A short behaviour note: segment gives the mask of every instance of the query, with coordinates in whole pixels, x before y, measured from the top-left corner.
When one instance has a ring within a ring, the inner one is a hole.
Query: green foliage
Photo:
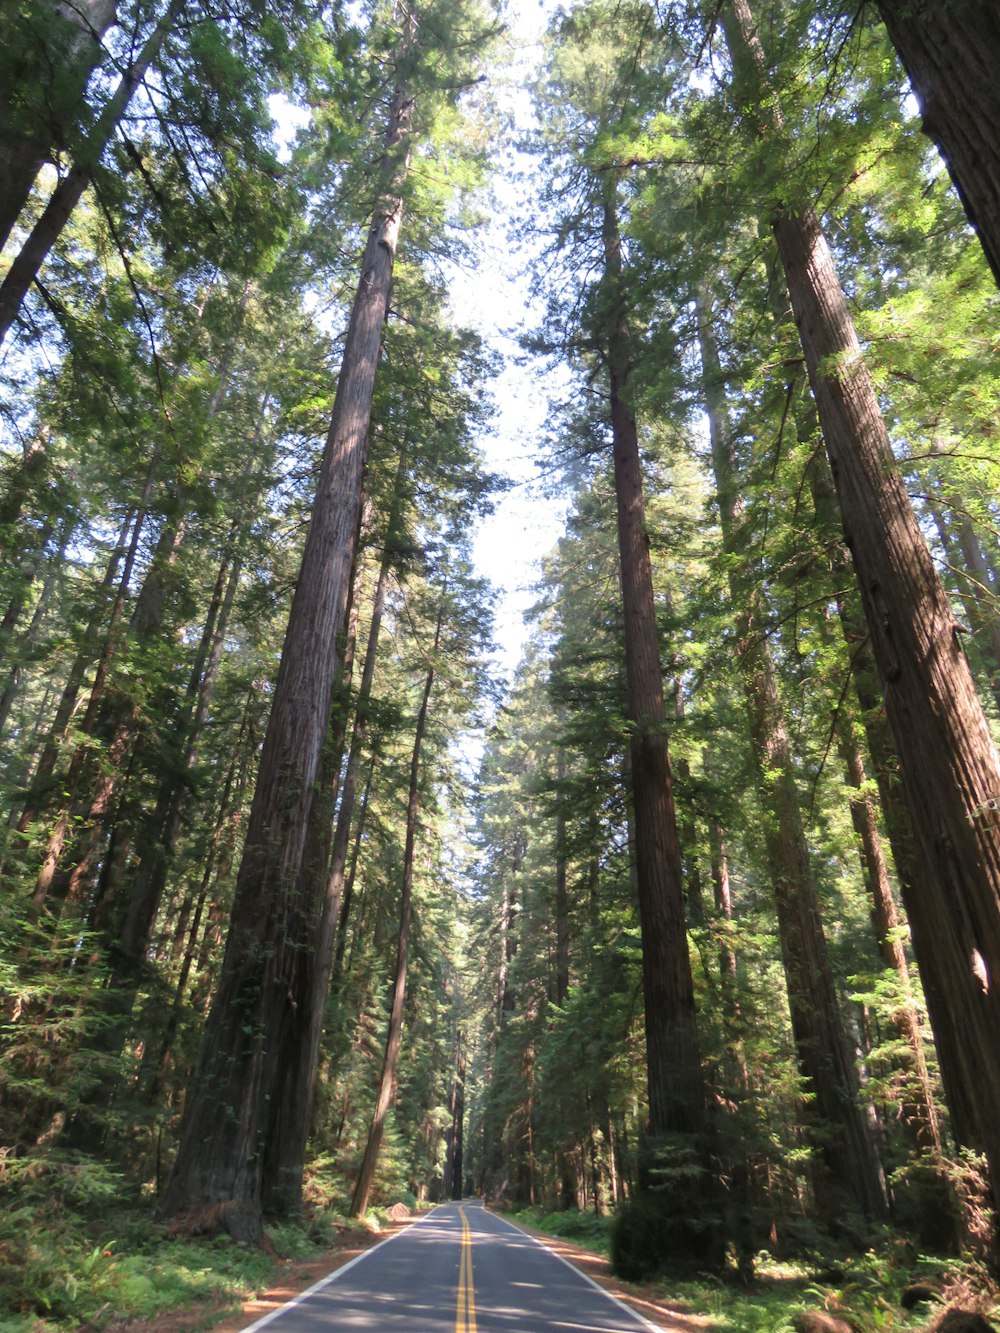
[[[646,1183],[616,1210],[611,1224],[609,1253],[614,1274],[628,1281],[644,1281],[657,1276],[720,1272],[724,1244],[722,1220],[717,1193],[702,1186],[703,1168],[696,1144],[660,1145],[656,1151],[648,1141],[644,1144]]]
[[[551,1235],[574,1241],[588,1249],[604,1255],[608,1255],[610,1243],[609,1236],[613,1223],[610,1216],[573,1209],[555,1212],[548,1212],[540,1208],[529,1207],[512,1212],[510,1216],[516,1222]]]
[[[926,1307],[906,1311],[900,1303],[904,1289],[916,1280],[931,1279],[942,1292],[943,1298],[988,1307],[995,1298],[989,1279],[976,1267],[918,1252],[906,1241],[888,1241],[859,1254],[826,1251],[794,1262],[777,1260],[765,1250],[755,1256],[753,1284],[746,1285],[732,1269],[726,1279],[671,1273],[667,1280],[654,1281],[658,1263],[656,1238],[642,1235],[641,1217],[654,1227],[664,1222],[654,1205],[650,1211],[637,1206],[622,1226],[619,1216],[609,1219],[578,1212],[545,1213],[540,1209],[524,1209],[512,1215],[515,1220],[547,1234],[572,1240],[590,1251],[614,1257],[619,1239],[630,1241],[635,1266],[628,1272],[617,1271],[621,1279],[643,1283],[643,1295],[721,1333],[792,1333],[795,1316],[808,1309],[819,1309],[854,1320],[862,1333],[876,1333],[925,1327],[927,1319]]]
[[[2,1327],[10,1333],[76,1328],[90,1319],[99,1328],[113,1318],[150,1319],[170,1311],[225,1303],[244,1298],[266,1285],[274,1273],[274,1262],[260,1251],[219,1239],[198,1243],[173,1238],[149,1221],[148,1214],[129,1199],[120,1175],[81,1155],[53,1152],[4,1159],[0,1173],[0,1306],[11,1314]],[[286,1228],[275,1245],[278,1253],[311,1258],[316,1246],[302,1229]]]
[[[283,1260],[307,1261],[316,1258],[321,1250],[332,1248],[337,1242],[339,1230],[344,1224],[325,1209],[307,1213],[305,1217],[292,1221],[272,1222],[267,1227],[267,1236],[276,1256]]]

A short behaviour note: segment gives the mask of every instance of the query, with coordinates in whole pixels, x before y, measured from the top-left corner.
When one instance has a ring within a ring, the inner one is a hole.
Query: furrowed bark
[[[853,792],[850,798],[852,820],[857,835],[864,877],[871,901],[871,920],[883,966],[896,974],[903,1002],[891,1019],[908,1054],[904,1059],[905,1086],[902,1113],[918,1151],[939,1161],[942,1150],[940,1123],[924,1053],[924,1037],[913,997],[906,951],[899,935],[899,921],[878,830],[873,796],[864,791],[866,776],[865,763],[848,716],[842,713],[837,722],[838,744]],[[911,838],[892,785],[897,763],[884,723],[873,667],[865,639],[865,626],[856,595],[841,593],[837,597],[838,617],[844,642],[851,655],[851,672],[881,800],[897,873],[906,886],[921,872],[915,865]],[[854,577],[848,553],[837,533],[836,500],[826,460],[821,455],[810,464],[809,477],[818,532],[828,548],[833,587],[840,589],[850,588]]]
[[[705,1091],[700,1059],[673,788],[667,742],[663,679],[645,512],[637,425],[630,394],[631,348],[624,293],[622,250],[617,211],[617,181],[610,172],[605,187],[602,224],[605,296],[609,304],[604,333],[609,385],[629,718],[631,725],[630,767],[635,826],[635,860],[643,960],[642,965],[649,1101],[649,1138],[651,1145],[677,1135],[696,1137],[704,1130]]]
[[[846,540],[852,554],[914,832],[932,877],[927,898],[913,896],[908,904],[918,964],[923,972],[922,944],[938,956],[929,966],[939,979],[968,1084],[978,1104],[975,1148],[987,1152],[995,1198],[1000,1186],[1000,1042],[1000,958],[1000,763],[961,645],[956,624],[894,460],[873,387],[817,216],[811,209],[777,214],[774,225],[833,473]]]
[[[1000,14],[993,0],[876,0],[877,7],[919,102],[923,118],[923,129],[940,150],[970,221],[977,234],[995,278],[1000,285],[1000,140],[996,131],[1000,120]]]
[[[312,921],[310,958],[306,962],[296,1003],[300,1006],[297,1023],[283,1042],[275,1078],[276,1092],[270,1102],[262,1172],[262,1204],[266,1215],[285,1216],[300,1208],[303,1175],[329,987],[337,906],[326,897],[333,821],[346,733],[346,719],[356,647],[361,569],[356,565],[352,574],[350,598],[344,634],[344,656],[331,703],[331,724],[321,763],[317,795],[313,803],[302,866],[301,898]]]
[[[364,255],[301,570],[293,602],[249,820],[219,984],[206,1029],[200,1065],[186,1103],[178,1155],[162,1204],[163,1214],[207,1220],[245,1241],[261,1240],[261,1163],[280,1050],[288,1030],[298,1024],[299,991],[306,983],[305,953],[310,949],[313,918],[301,896],[302,866],[312,805],[328,728],[331,692],[337,661],[337,637],[346,612],[374,385],[402,212],[400,189],[406,171],[412,100],[404,86],[396,87],[389,114],[380,195]]]
[[[612,405],[615,433],[615,466],[630,718],[634,728],[631,749],[640,917],[643,941],[643,971],[651,1134],[657,1136],[673,1129],[695,1130],[702,1095],[695,1026],[693,993],[684,918],[679,849],[665,730],[665,717],[650,563],[644,517],[636,424],[622,397],[627,375],[619,346],[612,349]]]
[[[286,1046],[286,1071],[282,1081],[282,1094],[274,1106],[264,1165],[263,1199],[266,1211],[283,1214],[300,1206],[301,1182],[310,1127],[323,1028],[334,965],[345,869],[353,819],[385,597],[393,554],[391,539],[397,525],[409,450],[404,439],[398,460],[394,491],[387,522],[386,540],[380,565],[340,801],[331,844],[329,830],[333,801],[324,822],[323,854],[315,856],[316,864],[303,869],[312,881],[306,891],[319,907],[314,939],[313,968],[301,1043],[295,1054]],[[336,759],[335,774],[339,777],[347,721],[346,690],[340,691],[344,702],[338,737],[332,747]],[[358,607],[354,607],[355,633],[348,633],[348,648],[353,662]]]

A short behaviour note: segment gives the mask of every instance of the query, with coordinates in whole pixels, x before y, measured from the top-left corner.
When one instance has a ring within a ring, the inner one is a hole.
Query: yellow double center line
[[[456,1333],[477,1333],[472,1257],[472,1233],[464,1209],[460,1207],[458,1211],[462,1222],[461,1256],[456,1315]]]

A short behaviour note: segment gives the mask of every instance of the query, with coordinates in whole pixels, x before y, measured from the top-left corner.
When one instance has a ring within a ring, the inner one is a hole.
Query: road
[[[520,1229],[486,1211],[477,1201],[439,1206],[417,1223],[351,1261],[290,1303],[247,1326],[242,1333],[324,1333],[344,1329],[408,1333],[556,1333],[557,1329],[581,1333],[648,1333],[654,1326],[616,1300]]]

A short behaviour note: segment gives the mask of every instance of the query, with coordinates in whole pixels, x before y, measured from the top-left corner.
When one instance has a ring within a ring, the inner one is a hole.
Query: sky
[[[515,181],[512,168],[517,167],[519,177],[529,163],[509,146],[492,187],[496,205],[492,221],[476,244],[474,265],[454,266],[449,275],[450,306],[456,323],[475,328],[504,359],[504,370],[491,387],[498,410],[489,430],[480,440],[488,468],[510,479],[512,488],[501,498],[494,514],[483,522],[472,547],[478,573],[489,579],[499,592],[496,617],[497,667],[508,677],[520,659],[528,633],[523,617],[534,601],[541,560],[562,533],[566,505],[542,494],[536,462],[547,414],[547,389],[538,364],[527,364],[519,351],[516,334],[532,320],[524,253],[513,252],[507,226],[520,209],[519,192],[530,191],[530,181]],[[552,0],[510,0],[506,12],[514,50],[510,68],[500,75],[498,90],[518,125],[525,126],[531,117],[527,87],[540,53],[538,42],[554,6]]]
[[[518,664],[527,634],[522,615],[536,599],[534,588],[540,573],[542,557],[552,548],[564,528],[565,505],[541,493],[536,463],[548,410],[545,384],[537,366],[525,364],[511,330],[523,326],[527,300],[524,281],[511,272],[512,268],[499,244],[486,250],[474,273],[460,273],[452,284],[451,303],[455,322],[476,328],[504,358],[503,371],[490,387],[497,406],[496,415],[479,442],[488,468],[510,480],[511,487],[500,499],[494,513],[483,521],[473,543],[473,558],[478,573],[490,580],[499,593],[496,616],[497,664],[506,675]]]

